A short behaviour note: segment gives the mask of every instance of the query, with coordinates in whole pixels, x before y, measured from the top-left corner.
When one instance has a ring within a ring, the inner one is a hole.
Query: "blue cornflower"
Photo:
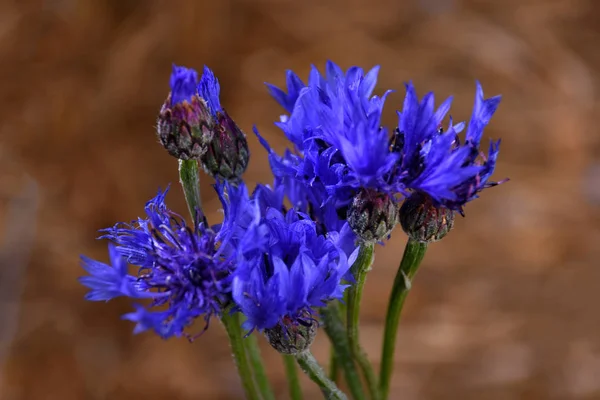
[[[436,205],[462,212],[462,207],[468,202],[478,197],[477,193],[486,188],[502,182],[490,182],[489,178],[494,170],[499,148],[500,141],[491,142],[487,157],[479,150],[482,133],[500,103],[501,96],[484,99],[482,86],[477,82],[474,108],[467,130],[465,143],[461,144],[458,135],[464,128],[464,122],[454,125],[451,118],[447,130],[442,129],[441,124],[450,107],[452,98],[448,98],[436,111],[434,107],[434,94],[429,92],[419,103],[414,87],[411,82],[406,85],[407,91],[402,112],[398,112],[399,124],[395,134],[393,149],[400,157],[394,177],[398,190],[406,194],[412,191],[424,192],[429,195]]]
[[[320,181],[329,195],[333,195],[343,202],[348,203],[351,199],[352,189],[365,187],[386,190],[388,186],[385,178],[393,169],[398,156],[389,150],[389,132],[380,125],[382,109],[389,90],[382,97],[372,96],[380,67],[375,67],[366,73],[359,67],[351,67],[346,73],[333,62],[327,61],[325,76],[321,74],[316,68],[312,68],[307,85],[303,87],[302,82],[293,72],[288,71],[288,94],[269,84],[270,93],[291,115],[282,117],[278,125],[294,145],[302,160],[296,167],[295,175],[311,184],[316,180]]]
[[[319,233],[339,232],[344,225],[354,198],[365,188],[391,195],[394,188],[388,181],[395,169],[399,156],[390,150],[390,134],[380,123],[385,100],[390,91],[385,92],[382,97],[372,95],[376,84],[379,67],[375,67],[365,73],[360,67],[351,67],[345,72],[333,62],[328,61],[323,75],[313,66],[306,86],[291,70],[287,74],[288,94],[272,85],[268,85],[271,95],[291,114],[282,116],[276,125],[282,129],[286,136],[293,144],[293,151],[287,151],[281,156],[275,153],[255,129],[259,139],[268,152],[272,171],[275,177],[275,187],[284,186],[286,194],[295,208],[306,213],[316,222]],[[397,201],[390,196],[392,202]]]
[[[218,187],[222,197],[234,197],[230,190],[238,190],[235,201],[226,208],[226,212],[242,215],[242,229],[226,228],[230,232],[236,232],[230,240],[236,240],[237,258],[232,290],[233,299],[239,309],[246,317],[243,327],[248,330],[263,330],[273,328],[279,324],[310,323],[315,308],[324,306],[329,300],[341,298],[346,285],[341,282],[357,254],[356,247],[349,258],[341,247],[349,242],[339,232],[328,236],[318,234],[315,223],[308,216],[293,209],[286,212],[283,205],[283,194],[266,186],[259,186],[250,198],[245,191],[234,188],[228,184]],[[255,216],[247,219],[248,214]]]
[[[197,94],[198,75],[195,70],[173,64],[172,73],[170,78],[171,96],[171,106],[181,103],[185,101],[191,102],[193,96]]]
[[[228,247],[217,247],[216,232],[207,226],[203,220],[196,221],[192,227],[187,226],[180,216],[168,209],[164,201],[166,190],[148,202],[145,208],[147,217],[128,224],[118,224],[111,228],[103,230],[106,234],[101,237],[109,239],[118,246],[110,248],[111,266],[83,257],[83,266],[91,276],[81,277],[81,282],[91,290],[85,298],[97,301],[123,296],[134,298],[153,298],[149,307],[136,306],[136,311],[122,317],[136,323],[135,333],[151,329],[164,338],[185,335],[184,328],[189,325],[198,317],[203,316],[207,324],[212,316],[221,314],[223,302],[231,290],[231,275],[234,265],[227,253]],[[137,268],[137,274],[133,276],[127,273],[127,262]]]
[[[347,223],[345,215],[348,205],[348,201],[340,201],[335,197],[328,194],[325,183],[335,179],[339,164],[329,167],[329,154],[336,150],[331,148],[325,151],[316,164],[304,163],[303,157],[286,150],[283,156],[277,155],[266,141],[255,128],[254,131],[261,143],[268,150],[271,169],[274,176],[274,190],[260,185],[256,188],[255,195],[268,196],[264,193],[276,193],[279,199],[287,197],[294,209],[309,216],[316,224],[317,232],[322,235],[336,235],[343,233],[338,237],[342,238],[341,248],[345,250],[348,258],[355,248],[356,236]],[[302,166],[309,169],[300,178],[296,173]],[[347,189],[346,197],[352,198],[352,189]],[[313,166],[319,171],[318,178],[316,173],[309,171]],[[352,279],[348,273],[347,279]]]

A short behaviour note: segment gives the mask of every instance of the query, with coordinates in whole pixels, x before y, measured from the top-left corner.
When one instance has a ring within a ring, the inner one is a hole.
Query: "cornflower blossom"
[[[283,204],[283,193],[260,184],[250,197],[245,186],[217,185],[225,210],[226,220],[232,222],[222,227],[222,240],[236,248],[236,269],[233,280],[232,298],[246,318],[243,327],[249,331],[256,329],[261,331],[281,326],[310,325],[317,308],[334,299],[341,299],[347,285],[341,281],[358,253],[355,246],[349,258],[343,248],[354,246],[351,232],[347,229],[324,236],[318,233],[315,222],[307,215],[292,209],[286,211]]]
[[[105,301],[122,296],[138,299],[152,299],[149,306],[136,305],[136,311],[122,317],[136,323],[134,334],[151,329],[164,338],[183,335],[191,337],[183,331],[197,318],[201,316],[206,320],[206,328],[212,316],[221,314],[223,305],[230,295],[234,264],[226,246],[217,247],[217,232],[206,225],[204,218],[201,214],[191,227],[187,226],[183,218],[167,208],[165,202],[166,190],[149,201],[145,206],[146,218],[141,218],[129,224],[120,223],[111,228],[103,230],[105,238],[114,243],[109,246],[110,265],[82,256],[83,266],[90,275],[80,278],[81,283],[91,289],[86,296],[86,300]],[[136,273],[132,275],[128,273],[128,263],[135,267]]]

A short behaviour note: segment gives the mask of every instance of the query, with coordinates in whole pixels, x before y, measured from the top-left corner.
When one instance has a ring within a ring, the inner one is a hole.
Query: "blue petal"
[[[197,87],[198,79],[197,73],[195,70],[182,67],[173,64],[172,69],[172,73],[170,78],[171,96],[171,106],[173,106],[184,101],[191,101],[191,99],[197,92],[196,85]]]
[[[217,112],[223,112],[220,102],[220,86],[218,80],[211,69],[205,66],[197,89],[200,95],[207,103],[209,109],[214,117],[216,117]]]
[[[282,90],[272,84],[266,83],[269,91],[272,96],[279,104],[283,106],[285,110],[291,113],[299,95],[301,89],[305,86],[301,79],[292,71],[288,70],[286,73],[287,77],[286,80],[288,93],[287,94]]]
[[[89,273],[89,276],[80,277],[79,282],[92,290],[85,296],[86,300],[95,301],[107,301],[114,298],[122,296],[127,296],[137,298],[152,297],[152,295],[137,292],[133,284],[135,278],[127,274],[127,265],[115,246],[109,244],[109,253],[112,266],[108,265],[81,255],[82,264],[83,268]]]
[[[474,145],[478,146],[481,140],[484,128],[488,124],[496,110],[501,100],[501,96],[496,96],[488,99],[484,99],[483,90],[480,83],[477,80],[476,85],[475,103],[472,115],[467,130],[466,139]]]

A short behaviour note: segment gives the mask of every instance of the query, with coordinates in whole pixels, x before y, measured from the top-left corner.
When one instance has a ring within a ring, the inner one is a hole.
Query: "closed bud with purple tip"
[[[432,198],[424,192],[413,192],[404,202],[400,209],[400,222],[403,229],[412,240],[423,243],[430,243],[440,240],[447,235],[452,228],[454,223],[454,211],[443,206],[435,204]]]
[[[220,103],[220,86],[218,80],[209,68],[205,66],[198,88],[201,97],[206,99],[210,113],[215,121],[215,126],[212,139],[201,159],[203,167],[206,173],[216,178],[234,182],[239,181],[246,169],[249,161],[249,151],[246,137],[244,133],[237,125]]]
[[[231,181],[236,181],[240,179],[247,167],[249,159],[249,151],[247,141],[245,135],[227,113],[225,110],[217,115],[218,120],[213,139],[209,144],[207,150],[201,158],[203,167],[207,173],[216,178],[220,178]]]
[[[207,151],[207,147],[213,136],[215,121],[209,110],[206,100],[200,97],[197,90],[198,76],[195,70],[174,65],[170,80],[171,91],[162,107],[158,117],[157,126],[157,134],[160,142],[170,155],[182,160],[199,159]]]
[[[378,241],[389,235],[397,223],[397,206],[393,198],[387,194],[381,193],[371,189],[361,189],[354,197],[348,211],[348,222],[353,231],[363,240],[369,242]]]

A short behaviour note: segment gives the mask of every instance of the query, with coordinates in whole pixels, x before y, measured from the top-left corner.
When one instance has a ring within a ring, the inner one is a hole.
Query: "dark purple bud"
[[[318,322],[311,318],[296,320],[287,317],[273,328],[266,329],[265,334],[272,347],[282,354],[296,354],[308,349],[314,340],[317,334]]]
[[[157,135],[161,144],[171,155],[179,159],[185,160],[194,159],[200,159],[207,150],[208,144],[212,139],[214,128],[214,121],[206,105],[205,101],[195,94],[191,100],[178,103],[171,107],[171,95],[169,95],[160,112],[157,123]]]
[[[362,240],[371,242],[380,240],[388,236],[396,225],[398,212],[397,204],[391,196],[376,191],[371,189],[361,189],[355,196],[348,210],[347,220],[350,226],[353,230]]]
[[[247,141],[244,133],[231,118],[224,109],[222,112],[217,112],[217,122],[212,139],[208,145],[207,150],[202,156],[201,161],[206,173],[218,179],[223,179],[234,182],[239,180],[246,169],[248,164],[250,155]]]
[[[406,199],[400,209],[400,222],[403,229],[411,239],[423,243],[430,243],[440,240],[449,233],[453,226],[454,220],[454,211],[442,206],[436,206],[431,197],[425,193],[421,192],[415,192]]]
[[[157,124],[157,135],[161,144],[173,156],[181,160],[198,159],[207,151],[208,144],[212,138],[215,127],[215,122],[205,100],[198,95],[197,88],[198,77],[195,70],[174,66],[170,81],[171,91],[163,105],[159,114]]]

